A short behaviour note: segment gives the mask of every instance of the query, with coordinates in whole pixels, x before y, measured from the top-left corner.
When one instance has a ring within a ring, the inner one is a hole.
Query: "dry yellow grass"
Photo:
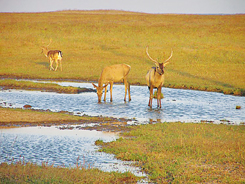
[[[244,45],[245,41],[244,35],[245,29],[245,15],[159,15],[114,11],[60,11],[62,12],[40,13],[0,13],[0,75],[4,77],[10,76],[16,78],[66,79],[73,79],[93,81],[98,80],[102,68],[109,65],[121,63],[126,63],[131,65],[130,79],[131,83],[138,84],[145,84],[144,76],[149,68],[154,65],[147,57],[145,53],[146,46],[149,45],[149,51],[152,57],[162,60],[169,56],[171,47],[174,51],[172,62],[166,67],[166,76],[165,85],[172,87],[183,87],[203,90],[220,91],[227,93],[232,93],[243,94],[245,87],[245,49]],[[48,60],[41,53],[40,46],[48,44],[51,37],[54,40],[49,49],[59,49],[63,51],[63,71],[52,72],[48,68]]]

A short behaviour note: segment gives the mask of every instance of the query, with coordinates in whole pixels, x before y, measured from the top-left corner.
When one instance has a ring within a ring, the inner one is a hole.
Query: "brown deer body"
[[[51,39],[50,42],[48,46],[46,47],[43,46],[42,49],[42,53],[44,53],[44,54],[48,59],[49,57],[49,61],[50,65],[49,66],[50,70],[52,70],[56,71],[58,67],[60,61],[60,68],[62,72],[62,52],[59,50],[48,50],[48,47],[51,43]],[[56,68],[54,70],[53,66],[53,62],[57,63],[56,64]]]
[[[112,93],[113,83],[115,82],[119,82],[123,80],[125,87],[125,94],[124,101],[126,101],[127,90],[128,92],[128,97],[129,101],[131,101],[130,90],[130,86],[128,82],[127,83],[127,78],[131,68],[129,65],[123,64],[118,64],[110,66],[104,68],[101,73],[98,83],[98,86],[96,86],[93,82],[92,84],[97,90],[98,101],[99,103],[101,102],[101,98],[103,93],[103,89],[105,89],[104,100],[105,102],[106,100],[107,85],[110,84],[110,100],[112,103]]]
[[[170,57],[165,61],[166,62],[160,63],[158,61],[151,58],[148,52],[148,46],[146,49],[146,52],[149,58],[155,63],[156,67],[152,67],[148,72],[145,77],[146,79],[147,84],[150,92],[150,96],[148,106],[152,107],[153,93],[153,89],[156,88],[157,88],[157,107],[161,108],[161,90],[164,83],[164,67],[170,62],[168,62],[172,56],[172,52],[173,54],[172,50],[171,53]]]

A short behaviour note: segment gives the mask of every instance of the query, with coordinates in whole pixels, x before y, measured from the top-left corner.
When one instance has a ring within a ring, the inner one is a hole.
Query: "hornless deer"
[[[127,90],[128,92],[128,97],[129,101],[131,101],[130,90],[130,86],[128,82],[127,83],[127,78],[130,71],[131,66],[124,64],[118,64],[110,66],[104,68],[101,73],[100,77],[98,81],[98,86],[96,86],[93,82],[92,85],[97,89],[98,103],[102,102],[101,101],[101,98],[103,93],[103,89],[105,89],[104,100],[105,102],[106,100],[107,85],[110,83],[110,100],[112,103],[112,93],[113,83],[115,82],[119,82],[123,80],[125,87],[125,94],[124,101],[126,101]],[[105,84],[104,86],[102,85]]]
[[[150,60],[151,60],[155,63],[156,67],[152,67],[148,72],[145,77],[146,79],[147,84],[150,92],[150,96],[148,106],[152,107],[153,92],[153,88],[157,88],[157,105],[160,109],[161,107],[161,90],[164,83],[164,67],[168,64],[171,57],[172,57],[173,52],[171,49],[171,54],[169,58],[165,61],[163,63],[159,63],[158,61],[151,58],[148,52],[148,45],[146,48],[146,53]]]
[[[48,46],[50,45],[52,40],[50,40],[50,42],[45,48],[43,45],[42,50],[42,54],[43,52],[45,56],[49,58],[50,66],[49,68],[51,69],[49,70],[55,70],[56,71],[58,67],[58,63],[60,60],[60,67],[62,72],[62,62],[61,64],[62,58],[62,52],[59,50],[48,50]],[[52,67],[54,60],[56,63],[56,68],[54,69],[53,66]]]

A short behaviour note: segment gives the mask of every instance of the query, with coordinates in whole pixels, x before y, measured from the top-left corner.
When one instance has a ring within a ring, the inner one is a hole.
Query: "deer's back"
[[[54,60],[55,59],[60,59],[58,60],[62,59],[62,52],[59,50],[50,50],[49,52],[48,50],[47,56]]]
[[[131,67],[129,65],[123,64],[118,64],[110,66],[104,68],[101,74],[101,79],[102,77],[103,81],[109,81],[118,82],[125,78],[129,73]]]

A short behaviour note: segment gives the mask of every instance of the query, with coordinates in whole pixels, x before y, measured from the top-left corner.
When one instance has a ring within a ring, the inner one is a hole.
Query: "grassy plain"
[[[166,68],[165,77],[165,86],[172,87],[194,89],[223,92],[229,94],[244,95],[245,87],[245,45],[244,47],[245,40],[244,36],[245,28],[245,15],[173,15],[149,14],[113,11],[60,11],[62,12],[39,13],[0,13],[0,77],[6,77],[17,78],[62,79],[78,80],[97,81],[100,75],[102,68],[109,65],[121,63],[126,63],[132,66],[129,78],[130,83],[146,85],[144,77],[148,69],[154,65],[147,57],[145,53],[146,46],[149,45],[149,52],[153,58],[158,58],[160,62],[168,57],[172,47],[174,52],[171,62]],[[53,41],[49,48],[52,49],[59,49],[63,51],[63,71],[49,71],[49,66],[47,58],[41,53],[41,46],[48,44],[51,37]]]
[[[245,138],[245,126],[236,126],[205,124],[183,123],[159,123],[157,124],[151,124],[132,127],[131,131],[123,134],[124,138],[120,138],[113,142],[107,143],[98,140],[96,144],[102,146],[101,151],[115,154],[118,159],[136,161],[137,165],[142,168],[142,170],[149,174],[150,180],[159,183],[245,183],[245,142],[243,141]]]

